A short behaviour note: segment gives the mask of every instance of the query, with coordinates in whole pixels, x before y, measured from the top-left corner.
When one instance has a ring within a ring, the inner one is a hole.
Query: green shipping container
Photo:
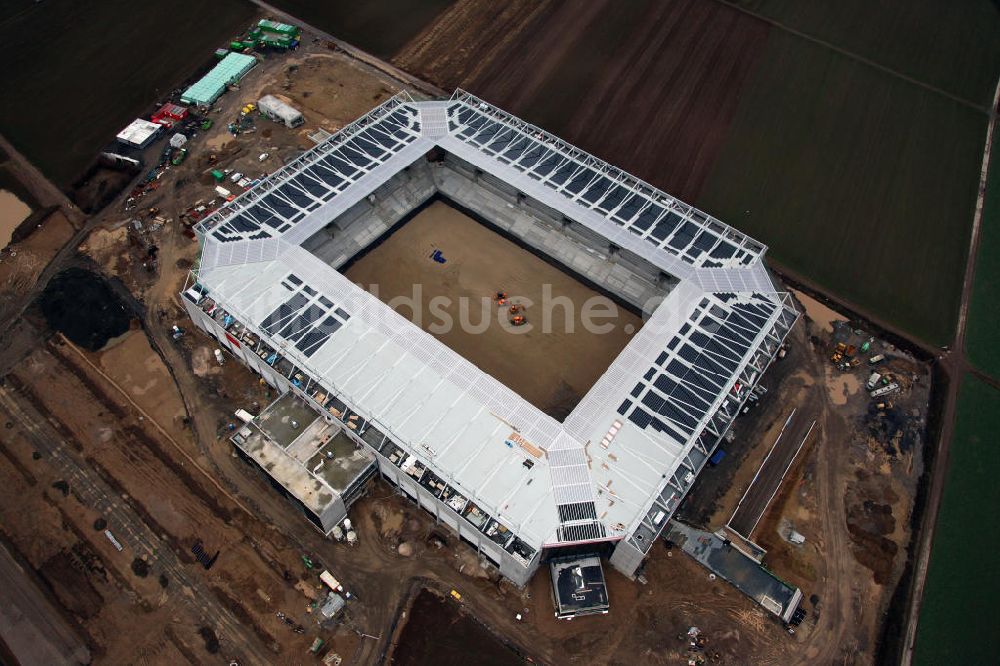
[[[212,177],[218,182],[220,182],[225,179],[225,174],[221,171],[217,170],[213,170],[211,173]]]
[[[264,19],[258,22],[258,27],[265,32],[283,34],[293,38],[298,36],[300,32],[299,28],[295,26]]]
[[[286,49],[290,48],[294,40],[292,38],[285,35],[273,34],[265,34],[260,37],[257,42],[259,47],[269,47],[273,48]]]

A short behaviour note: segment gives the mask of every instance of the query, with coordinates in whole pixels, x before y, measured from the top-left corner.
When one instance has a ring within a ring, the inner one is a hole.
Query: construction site
[[[77,205],[36,183],[38,201],[57,201],[31,234],[2,250],[0,270],[20,277],[4,297],[0,388],[3,576],[19,589],[15,612],[0,614],[0,638],[19,663],[191,663],[460,664],[474,643],[480,663],[852,663],[873,661],[883,616],[907,562],[933,389],[929,364],[867,324],[783,285],[766,267],[764,245],[464,90],[447,94],[309,29],[268,18],[222,50],[207,74],[150,103],[149,118],[131,129],[73,191]],[[587,327],[585,313],[600,317],[600,331]]]

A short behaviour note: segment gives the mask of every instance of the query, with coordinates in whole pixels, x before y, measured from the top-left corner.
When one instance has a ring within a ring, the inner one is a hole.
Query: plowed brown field
[[[497,4],[468,0],[455,3],[393,59],[395,64],[446,89],[462,87],[689,201],[696,197],[724,141],[744,83],[761,53],[768,33],[767,25],[721,4],[686,0],[670,2],[515,2]]]

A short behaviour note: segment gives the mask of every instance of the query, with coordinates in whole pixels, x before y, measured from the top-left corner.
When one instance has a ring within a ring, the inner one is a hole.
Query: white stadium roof
[[[460,90],[450,100],[421,102],[399,94],[309,151],[206,219],[198,228],[204,244],[197,279],[217,302],[273,342],[278,350],[329,391],[340,396],[419,463],[535,549],[558,543],[654,535],[663,511],[672,512],[745,397],[744,386],[753,384],[774,355],[798,315],[785,294],[777,292],[763,263],[764,245],[644,182]],[[563,423],[553,419],[300,246],[307,239],[436,145],[493,175],[681,280]]]

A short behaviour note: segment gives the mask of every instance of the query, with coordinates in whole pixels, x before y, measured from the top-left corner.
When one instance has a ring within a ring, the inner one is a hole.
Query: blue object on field
[[[710,464],[713,466],[717,465],[722,461],[725,456],[725,451],[720,448],[716,450],[709,460]]]
[[[439,249],[435,249],[433,253],[429,256],[436,262],[442,264],[446,263],[447,260],[444,257],[442,253]]]

